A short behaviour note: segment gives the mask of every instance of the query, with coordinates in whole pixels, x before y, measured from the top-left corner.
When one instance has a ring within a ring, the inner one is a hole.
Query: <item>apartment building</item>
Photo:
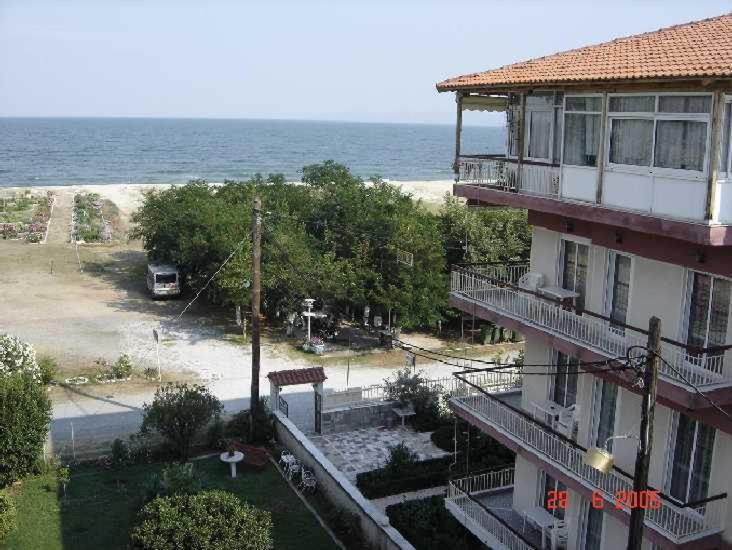
[[[632,487],[641,412],[641,391],[635,372],[612,369],[646,345],[649,317],[660,317],[663,337],[649,481],[659,499],[645,511],[643,548],[723,548],[732,545],[732,507],[727,496],[732,488],[732,423],[709,402],[732,412],[732,323],[730,317],[732,282],[732,160],[730,153],[732,97],[732,15],[725,15],[441,81],[436,89],[456,94],[457,114],[454,194],[474,205],[526,208],[534,231],[529,265],[465,265],[452,268],[450,304],[464,312],[525,334],[525,370],[521,388],[501,392],[481,387],[478,373],[461,375],[465,383],[449,404],[457,415],[517,452],[515,467],[452,481],[445,504],[452,514],[491,548],[617,549],[627,546],[630,509],[620,501]],[[507,151],[468,156],[461,153],[462,113],[467,110],[506,112]],[[585,464],[585,452],[592,447],[607,448],[615,458],[614,467],[606,474]]]

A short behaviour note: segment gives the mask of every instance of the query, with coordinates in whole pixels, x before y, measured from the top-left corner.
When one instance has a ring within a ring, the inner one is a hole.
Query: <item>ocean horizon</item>
[[[0,187],[45,185],[179,183],[201,178],[215,183],[226,179],[243,180],[259,174],[282,173],[288,181],[300,181],[303,166],[329,160],[339,162],[349,167],[354,174],[365,179],[379,177],[394,181],[428,181],[447,180],[453,177],[451,168],[455,134],[454,125],[445,124],[323,121],[261,119],[155,118],[0,117]],[[502,153],[505,149],[505,131],[503,127],[465,126],[463,130],[463,149],[465,153]]]

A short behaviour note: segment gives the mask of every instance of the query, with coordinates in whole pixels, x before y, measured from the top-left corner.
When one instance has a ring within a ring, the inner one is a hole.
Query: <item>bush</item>
[[[39,382],[41,381],[41,371],[37,362],[35,351],[31,345],[20,340],[19,338],[5,334],[0,334],[0,376],[6,375],[17,372],[21,372],[29,374],[33,379]]]
[[[194,473],[192,463],[184,464],[171,464],[163,468],[160,475],[154,474],[146,481],[144,489],[144,501],[145,503],[159,497],[163,497],[183,495],[191,495],[199,493],[203,487],[202,479]]]
[[[15,505],[11,497],[5,493],[0,493],[0,541],[6,537],[9,533],[15,529],[16,525],[16,510]]]
[[[41,376],[41,382],[45,385],[51,384],[58,372],[58,364],[52,357],[43,355],[37,361]]]
[[[143,404],[143,420],[141,429],[143,433],[151,429],[160,433],[171,445],[182,461],[187,460],[193,441],[198,432],[213,420],[218,419],[223,408],[222,404],[205,386],[182,384],[173,384],[169,383],[156,391],[153,404]]]
[[[113,378],[118,379],[124,379],[130,377],[132,373],[132,365],[131,360],[129,356],[123,353],[111,367],[111,373]]]
[[[223,450],[225,446],[225,425],[221,419],[215,419],[208,428],[207,433],[207,443],[209,448],[219,450]]]
[[[413,545],[421,550],[476,550],[484,548],[481,542],[464,527],[445,509],[443,497],[434,496],[423,500],[410,501],[387,507],[386,512],[391,524]]]
[[[391,474],[397,475],[410,472],[418,460],[417,454],[409,449],[409,447],[403,442],[389,448],[390,455],[384,469]]]
[[[274,437],[274,426],[273,419],[268,406],[268,399],[265,397],[261,397],[259,410],[260,412],[255,419],[254,432],[254,439],[249,438],[250,414],[250,410],[243,410],[234,414],[225,427],[224,436],[231,438],[239,438],[249,443],[269,443]]]
[[[515,454],[509,449],[481,431],[474,429],[470,429],[470,470],[491,469],[511,464],[515,461]],[[431,434],[431,440],[438,447],[447,452],[454,453],[454,443],[455,425],[444,425]],[[459,420],[457,432],[458,436],[457,446],[459,455],[458,467],[464,470],[465,462],[464,456],[467,451],[467,438],[468,424]]]
[[[412,373],[411,369],[408,367],[403,369],[396,371],[394,380],[385,379],[385,390],[387,399],[399,402],[401,406],[412,406],[416,414],[409,420],[417,431],[433,431],[447,421],[439,407],[440,399],[440,393],[438,389],[432,389],[428,386],[427,381],[420,373]]]
[[[380,498],[391,495],[445,485],[451,474],[450,467],[453,461],[452,456],[439,458],[416,462],[405,471],[399,471],[395,472],[386,467],[358,474],[356,484],[363,495],[370,499]]]
[[[51,404],[45,387],[29,373],[16,372],[9,375],[0,375],[0,458],[0,488],[6,486],[24,476],[36,472],[51,418]]]
[[[115,439],[112,444],[111,449],[111,455],[112,467],[119,468],[126,466],[130,461],[130,450],[127,444],[120,439]]]
[[[211,491],[192,495],[180,495],[157,498],[143,507],[140,516],[140,523],[132,532],[132,547],[139,550],[176,550],[182,548],[194,548],[198,550],[233,548],[248,550],[270,550],[274,547],[271,534],[272,523],[270,514],[247,504],[242,504],[235,495],[222,491]]]

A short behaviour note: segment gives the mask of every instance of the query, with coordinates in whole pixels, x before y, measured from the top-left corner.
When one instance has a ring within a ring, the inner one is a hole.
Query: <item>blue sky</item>
[[[267,118],[446,123],[454,122],[454,102],[451,94],[437,94],[433,84],[445,77],[492,68],[515,61],[732,11],[732,3],[712,0],[622,1],[513,1],[509,2],[430,0],[252,1],[58,0],[0,0],[0,116],[109,116]],[[470,115],[467,122],[498,124],[497,115]]]

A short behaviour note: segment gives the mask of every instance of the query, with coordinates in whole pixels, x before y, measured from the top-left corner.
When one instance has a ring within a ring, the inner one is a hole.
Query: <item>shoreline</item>
[[[123,211],[131,211],[136,209],[140,204],[143,192],[152,189],[163,189],[178,185],[185,185],[180,183],[112,183],[110,184],[74,184],[0,187],[0,193],[19,193],[29,190],[37,192],[53,191],[59,194],[72,193],[78,191],[95,192],[115,203]],[[411,194],[415,200],[421,200],[424,204],[442,205],[446,193],[452,194],[453,180],[413,180],[407,181],[385,180],[388,184],[400,187],[404,193]],[[224,182],[209,182],[210,185],[222,185]],[[302,182],[288,182],[296,185]]]

